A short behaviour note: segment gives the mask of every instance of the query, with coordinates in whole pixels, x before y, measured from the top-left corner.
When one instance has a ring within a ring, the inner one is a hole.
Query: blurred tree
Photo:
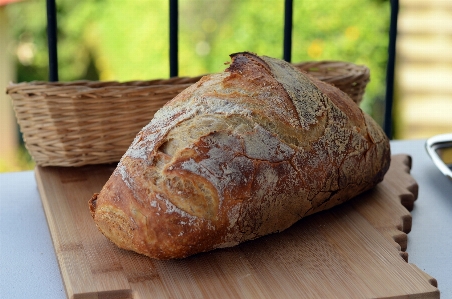
[[[97,9],[100,9],[100,1],[90,1],[74,2],[65,0],[63,1],[58,1],[57,11],[58,15],[58,54],[60,79],[63,81],[68,80],[74,80],[82,78],[91,79],[99,79],[96,74],[89,71],[93,56],[84,36],[86,32],[86,26],[93,19]],[[48,64],[46,24],[46,11],[45,2],[34,0],[16,3],[7,7],[10,19],[14,21],[11,28],[12,33],[16,41],[15,45],[16,50],[18,74],[18,81],[47,80],[48,76],[48,72],[47,68]],[[87,74],[92,78],[85,78]]]
[[[216,72],[222,71],[225,67],[223,63],[229,61],[229,54],[244,51],[250,51],[258,54],[282,58],[282,45],[284,1],[222,1],[220,6],[215,0],[199,0],[197,1],[184,1],[181,14],[182,32],[181,45],[184,50],[181,54],[181,74],[193,75],[197,73]],[[197,61],[198,69],[192,69],[192,64]]]
[[[80,79],[101,80],[144,80],[169,77],[168,52],[168,1],[150,0],[137,0],[132,2],[113,0],[79,1],[58,0],[58,48],[60,80],[69,81]],[[389,1],[377,0],[306,1],[294,0],[293,62],[315,60],[341,60],[369,66],[372,80],[368,86],[362,108],[373,116],[378,122],[382,123],[381,110],[377,104],[381,103],[384,95],[389,17]],[[181,76],[191,76],[222,71],[230,53],[242,51],[251,51],[261,55],[282,58],[282,46],[284,1],[264,0],[179,0],[180,29],[179,68]],[[8,12],[14,22],[12,30],[15,37],[18,68],[18,81],[47,80],[47,67],[45,2],[36,0],[30,0],[8,6]]]

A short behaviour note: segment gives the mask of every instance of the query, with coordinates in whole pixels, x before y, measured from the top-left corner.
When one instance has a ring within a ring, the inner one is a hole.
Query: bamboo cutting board
[[[418,186],[410,175],[411,159],[405,155],[393,156],[390,169],[383,182],[373,189],[342,205],[303,219],[285,231],[242,244],[234,248],[222,249],[190,257],[182,260],[158,261],[118,248],[107,240],[96,228],[89,211],[87,202],[92,194],[99,191],[114,169],[112,165],[87,166],[76,168],[48,167],[37,167],[35,171],[39,189],[68,298],[131,298],[135,299],[160,298],[380,298],[440,298],[436,280],[408,262],[406,233],[411,230],[411,216],[407,209],[411,210],[417,195]]]

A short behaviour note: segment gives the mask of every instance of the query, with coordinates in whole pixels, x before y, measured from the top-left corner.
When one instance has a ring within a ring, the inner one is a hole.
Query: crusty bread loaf
[[[222,73],[206,76],[177,96],[156,113],[153,120],[140,131],[103,189],[90,200],[91,213],[100,231],[118,246],[158,259],[180,258],[218,248],[231,246],[271,233],[283,231],[303,217],[335,206],[374,186],[381,181],[390,164],[389,141],[379,126],[345,94],[336,88],[302,73],[284,61],[245,52],[231,55],[233,63]]]

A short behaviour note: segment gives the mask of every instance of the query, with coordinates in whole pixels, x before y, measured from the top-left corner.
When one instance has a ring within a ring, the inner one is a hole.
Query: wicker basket
[[[77,81],[67,83],[61,82],[35,82],[12,84],[6,90],[13,100],[13,107],[28,151],[38,166],[77,166],[117,162],[125,152],[140,129],[147,125],[157,110],[183,90],[201,78],[173,78],[165,80],[118,82]],[[366,67],[340,62],[310,62],[297,64],[297,67],[325,81],[333,84],[349,94],[359,104],[369,78],[369,72]]]

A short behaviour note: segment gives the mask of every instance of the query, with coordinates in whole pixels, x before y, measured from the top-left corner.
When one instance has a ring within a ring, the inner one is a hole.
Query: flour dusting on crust
[[[228,247],[268,234],[284,230],[303,217],[333,207],[374,186],[381,181],[389,166],[390,158],[389,142],[380,127],[345,95],[332,86],[303,74],[286,62],[268,57],[259,57],[250,53],[232,54],[233,62],[225,72],[207,76],[178,95],[155,114],[154,119],[139,132],[97,199],[98,212],[97,223],[105,235],[120,246],[159,259],[179,258],[218,248]]]

